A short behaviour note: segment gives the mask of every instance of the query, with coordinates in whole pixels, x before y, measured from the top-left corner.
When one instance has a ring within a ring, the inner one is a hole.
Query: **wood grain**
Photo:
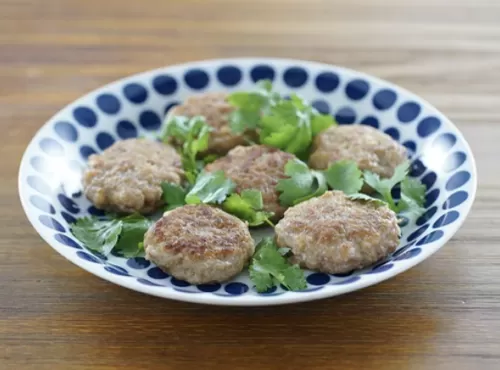
[[[500,365],[500,220],[500,175],[497,169],[500,107],[500,3],[496,0],[257,0],[156,0],[152,1],[94,0],[0,0],[0,123],[2,127],[0,205],[0,369],[177,369],[190,368],[245,369],[249,368],[292,369],[499,369]],[[259,55],[317,60],[352,67],[390,80],[423,96],[450,117],[463,132],[475,152],[479,174],[479,192],[472,213],[455,238],[429,260],[390,281],[356,293],[316,302],[289,306],[247,309],[199,306],[155,298],[120,288],[93,276],[64,260],[38,237],[24,216],[17,197],[17,171],[22,153],[33,134],[53,113],[84,93],[123,76],[173,63],[208,58]]]

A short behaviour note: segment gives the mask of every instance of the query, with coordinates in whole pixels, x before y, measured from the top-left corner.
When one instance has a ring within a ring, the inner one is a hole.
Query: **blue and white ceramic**
[[[414,266],[432,255],[452,237],[463,223],[472,205],[476,190],[476,171],[473,155],[463,136],[447,118],[427,102],[400,87],[365,74],[331,65],[295,60],[253,58],[240,59],[210,60],[168,67],[132,76],[105,86],[86,95],[61,110],[40,129],[29,145],[22,160],[19,176],[19,193],[27,217],[44,240],[58,252],[77,265],[95,275],[130,289],[166,298],[201,303],[225,305],[266,305],[290,303],[329,297],[357,290],[384,281]],[[257,294],[245,272],[228,283],[194,286],[169,276],[143,258],[127,259],[111,255],[106,258],[89,251],[71,235],[69,225],[75,218],[99,213],[81,193],[81,174],[89,155],[104,150],[118,140],[144,135],[153,137],[161,127],[163,118],[170,109],[191,95],[212,91],[249,90],[259,79],[272,79],[276,90],[284,95],[295,92],[312,102],[319,111],[332,114],[340,124],[359,124],[370,125],[386,132],[409,149],[412,162],[412,175],[421,179],[427,187],[425,215],[415,220],[406,220],[398,250],[382,262],[360,271],[341,275],[307,272],[308,289],[300,292],[292,292],[277,288],[265,294]]]

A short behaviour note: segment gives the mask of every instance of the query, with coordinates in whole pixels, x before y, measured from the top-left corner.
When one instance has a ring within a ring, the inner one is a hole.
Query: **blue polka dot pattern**
[[[94,206],[90,206],[87,211],[91,215],[101,217],[105,215],[105,213],[104,211],[99,209]]]
[[[386,110],[391,108],[394,104],[396,102],[397,96],[395,92],[391,90],[385,89],[379,91],[374,95],[373,100],[373,105],[379,110]]]
[[[64,234],[55,234],[53,238],[62,244],[63,244],[66,246],[76,249],[82,249],[82,248],[76,241],[69,237]]]
[[[51,172],[50,165],[41,157],[31,157],[30,162],[31,166],[38,172],[43,173],[49,173]]]
[[[65,121],[59,121],[61,122],[57,122],[54,126],[54,129],[58,136],[62,139],[70,143],[76,142],[78,139],[78,132],[76,128],[70,123]]]
[[[418,177],[422,175],[427,169],[420,159],[415,159],[411,164],[410,171],[410,175],[413,177]]]
[[[441,123],[439,119],[435,117],[428,117],[424,119],[418,124],[417,131],[418,135],[421,137],[426,137],[431,135],[437,131],[441,125]]]
[[[412,243],[407,244],[404,246],[400,248],[391,255],[394,257],[396,257],[402,254],[410,248],[414,246],[415,242],[410,242]]]
[[[452,148],[455,144],[457,140],[455,135],[454,135],[450,133],[447,133],[440,136],[436,139],[432,143],[431,147],[441,152],[445,152]]]
[[[39,221],[44,225],[49,228],[59,232],[64,232],[66,231],[64,227],[57,221],[53,218],[46,215],[42,215],[39,217]]]
[[[416,151],[417,147],[416,143],[414,141],[408,140],[403,143],[403,146],[406,147],[407,150],[409,155],[413,155]]]
[[[299,67],[292,67],[285,70],[283,77],[285,84],[291,87],[296,88],[303,86],[307,81],[308,77],[307,73],[303,68]]]
[[[63,194],[58,194],[57,198],[62,206],[69,212],[73,214],[76,214],[80,212],[80,210],[76,203],[74,201]]]
[[[148,92],[145,87],[137,83],[130,83],[124,87],[123,92],[126,98],[131,102],[135,104],[141,104],[145,102],[147,100],[148,96]]]
[[[127,260],[127,265],[132,268],[137,269],[143,269],[148,268],[151,264],[149,261],[144,258],[140,257],[135,257],[137,258],[132,258]]]
[[[352,108],[348,107],[343,107],[345,108],[342,108],[338,111],[337,112],[335,116],[336,121],[340,124],[353,124],[356,120],[356,114],[354,110]]]
[[[101,263],[101,261],[99,259],[92,255],[86,252],[82,251],[79,251],[75,254],[80,258],[89,262],[97,263]]]
[[[220,68],[217,72],[217,76],[218,80],[224,85],[227,86],[233,86],[237,85],[240,81],[242,77],[242,73],[240,69],[238,67],[232,66],[225,66]]]
[[[327,284],[330,280],[330,278],[327,274],[323,273],[313,273],[307,277],[307,282],[312,285],[323,285]]]
[[[40,141],[40,148],[41,148],[43,152],[50,156],[59,157],[64,155],[64,149],[61,144],[60,144],[56,141],[53,139],[49,138],[45,138]]]
[[[189,283],[183,280],[176,279],[175,277],[172,277],[171,280],[172,285],[179,287],[186,287],[190,285]]]
[[[245,284],[238,282],[233,282],[235,283],[230,283],[225,286],[224,289],[228,294],[233,295],[240,295],[246,293],[249,289],[249,287]]]
[[[187,85],[192,89],[197,90],[201,90],[207,87],[209,83],[209,78],[208,74],[204,71],[200,69],[194,69],[187,71],[184,76],[184,80]]]
[[[451,191],[461,187],[467,183],[470,180],[471,176],[469,172],[465,171],[461,171],[454,174],[454,175],[450,177],[446,184],[446,190]]]
[[[176,80],[176,79],[171,76],[167,75],[159,75],[154,78],[153,83],[153,87],[159,94],[164,95],[171,95],[175,93],[176,92],[178,88],[178,84]]]
[[[368,116],[364,118],[363,119],[361,122],[362,125],[365,125],[370,126],[374,128],[379,128],[379,122],[377,118],[372,116]]]
[[[121,106],[120,102],[117,97],[111,94],[107,93],[106,94],[102,94],[97,97],[96,102],[98,107],[105,113],[110,114],[114,114],[118,113],[121,107]]]
[[[353,276],[351,277],[334,283],[334,285],[345,285],[353,283],[358,281],[359,279],[360,281],[360,276]]]
[[[118,136],[123,140],[137,137],[138,136],[138,132],[136,127],[130,121],[124,120],[122,120],[118,122],[116,130]]]
[[[108,265],[104,267],[105,270],[113,274],[123,276],[127,276],[129,275],[127,271],[123,268],[119,266],[112,265]]]
[[[91,109],[87,107],[78,107],[74,109],[73,114],[74,119],[82,126],[88,128],[94,127],[97,123],[97,116],[95,112]]]
[[[90,155],[96,154],[96,152],[92,147],[85,145],[80,148],[80,153],[83,158],[87,160]]]
[[[451,154],[445,161],[443,168],[444,172],[450,172],[457,169],[465,162],[466,158],[466,154],[462,152],[454,152],[456,153]]]
[[[155,112],[151,111],[145,111],[140,114],[139,121],[141,126],[145,129],[149,131],[151,131],[159,129],[161,125],[161,121],[160,118]]]
[[[257,65],[251,69],[250,74],[252,81],[255,82],[262,80],[269,80],[273,81],[275,77],[275,72],[274,68],[268,65]]]
[[[439,197],[440,191],[439,189],[433,189],[433,190],[426,194],[426,201],[424,206],[427,208],[431,206],[437,199]]]
[[[55,214],[56,212],[54,207],[48,201],[41,197],[36,195],[30,197],[30,201],[32,205],[41,211],[46,213]]]
[[[437,211],[437,207],[435,206],[426,210],[416,221],[416,225],[420,226],[424,224],[434,216]]]
[[[468,199],[468,193],[464,191],[458,191],[450,196],[444,203],[443,205],[443,209],[451,209],[456,207],[460,205]]]
[[[390,128],[389,128],[384,131],[387,135],[391,136],[394,140],[398,141],[400,136],[400,134],[398,130],[396,128],[392,127]]]
[[[170,276],[159,268],[157,267],[153,267],[155,268],[152,268],[147,271],[147,275],[152,278],[157,279],[165,279],[169,277]]]
[[[68,213],[64,211],[61,211],[61,215],[68,224],[71,224],[76,222],[76,218],[75,218],[71,215]]]
[[[154,284],[156,283],[150,281],[146,279],[140,278],[138,278],[137,281],[142,284],[149,286],[155,286],[160,287],[163,285],[158,284]]]
[[[393,261],[398,261],[410,259],[418,255],[422,252],[421,248],[414,248],[394,258]]]
[[[430,225],[426,224],[424,225],[412,233],[407,237],[407,241],[410,242],[416,239],[422,235],[429,227],[429,226]]]
[[[212,283],[214,284],[203,284],[197,285],[197,287],[200,291],[205,292],[214,292],[220,289],[221,288],[221,284],[217,283]]]
[[[350,276],[352,275],[354,271],[348,271],[350,272],[342,273],[333,274],[333,276],[338,277],[345,277]]]
[[[460,214],[456,211],[451,211],[441,216],[433,225],[434,228],[437,228],[448,225],[454,222],[459,218]]]
[[[339,77],[336,73],[330,72],[321,72],[316,78],[315,83],[318,90],[324,93],[328,93],[332,92],[336,90],[340,83],[340,81]]]
[[[264,292],[261,292],[258,294],[263,295],[270,295],[276,292],[277,291],[277,287],[273,286],[275,287],[272,287],[268,289]]]
[[[180,104],[179,102],[174,102],[167,104],[164,110],[164,114],[166,115],[172,108]]]
[[[414,120],[420,113],[421,109],[420,105],[414,102],[407,102],[400,106],[397,112],[397,116],[399,120],[403,123],[408,123]]]
[[[326,114],[330,113],[330,109],[329,105],[326,101],[322,100],[316,100],[311,104],[319,113]]]
[[[422,177],[421,182],[425,185],[427,189],[431,189],[434,185],[436,183],[437,177],[436,173],[432,172],[429,172],[429,173]]]
[[[393,264],[391,263],[385,263],[387,264],[382,264],[384,265],[374,267],[371,271],[368,272],[368,274],[376,274],[384,272],[390,270],[393,266]]]
[[[109,134],[104,132],[100,132],[102,133],[97,134],[96,141],[98,147],[102,150],[104,150],[111,146],[115,141],[113,137]]]
[[[435,230],[437,231],[433,231],[421,239],[416,243],[417,246],[421,246],[427,244],[429,244],[436,241],[440,239],[444,234],[441,230]]]
[[[368,94],[370,86],[369,85],[366,81],[360,79],[356,79],[348,83],[345,89],[346,95],[351,99],[356,101],[362,99]]]
[[[32,176],[28,176],[27,179],[27,183],[31,188],[44,195],[48,195],[49,197],[52,193],[52,189],[45,183],[45,181],[38,177]]]

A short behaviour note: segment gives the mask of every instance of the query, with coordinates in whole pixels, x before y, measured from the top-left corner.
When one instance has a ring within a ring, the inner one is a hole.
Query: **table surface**
[[[0,123],[2,127],[0,205],[0,369],[162,369],[195,368],[242,369],[247,368],[304,369],[500,369],[500,216],[500,175],[495,164],[500,130],[500,2],[496,0],[170,0],[145,1],[103,0],[0,0]],[[91,275],[63,259],[39,238],[25,217],[17,197],[17,173],[21,156],[32,135],[52,114],[82,94],[123,76],[170,64],[199,59],[251,55],[301,58],[343,65],[385,78],[418,93],[448,115],[465,135],[476,156],[479,174],[478,196],[468,220],[447,246],[422,264],[386,282],[352,294],[303,304],[262,308],[232,308],[195,305],[156,298],[124,289]]]

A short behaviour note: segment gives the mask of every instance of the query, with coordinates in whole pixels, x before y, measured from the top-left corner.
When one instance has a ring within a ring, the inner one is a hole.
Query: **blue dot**
[[[277,291],[277,287],[276,286],[272,286],[274,287],[269,288],[264,292],[260,292],[257,294],[264,295],[268,295],[272,294]]]
[[[127,260],[127,265],[132,268],[137,269],[143,269],[147,268],[151,265],[150,261],[149,261],[142,257],[136,257]]]
[[[123,92],[126,98],[133,103],[138,104],[144,103],[148,97],[148,93],[145,87],[137,83],[132,83],[128,84],[124,87]]]
[[[97,116],[95,112],[91,109],[87,107],[77,107],[73,112],[73,116],[75,119],[81,126],[89,128],[94,127],[97,123]]]
[[[214,292],[220,289],[221,288],[221,284],[217,283],[213,283],[211,284],[203,284],[197,285],[197,287],[200,291],[205,292]]]
[[[398,223],[400,227],[404,227],[408,225],[409,224],[409,220],[408,218],[404,216],[398,215],[399,222]]]
[[[96,137],[96,142],[98,147],[102,150],[104,150],[108,148],[112,145],[113,145],[115,141],[113,137],[109,134],[104,132],[100,132]]]
[[[362,125],[365,125],[370,126],[374,128],[379,128],[379,122],[377,118],[372,116],[368,116],[364,118],[363,119],[361,122]]]
[[[341,273],[337,273],[332,275],[332,276],[337,277],[344,277],[351,276],[354,272],[354,270],[352,270],[347,272]]]
[[[322,100],[317,100],[313,102],[312,105],[319,113],[326,114],[330,113],[330,109],[329,105],[326,101]]]
[[[209,78],[208,74],[204,71],[200,69],[193,69],[188,71],[187,71],[184,76],[185,83],[192,89],[196,90],[200,90],[206,88],[209,83]]]
[[[39,220],[41,223],[47,227],[60,232],[65,232],[65,228],[57,221],[53,218],[46,215],[41,215],[40,217],[39,215]]]
[[[85,159],[88,159],[88,157],[94,154],[96,154],[96,152],[92,147],[85,145],[80,148],[80,152],[81,156]]]
[[[360,100],[364,98],[368,93],[370,87],[368,83],[365,81],[360,79],[356,79],[348,83],[345,89],[346,94],[350,99],[355,100]]]
[[[469,172],[465,171],[461,171],[454,174],[454,175],[450,177],[446,184],[446,190],[451,191],[456,189],[462,186],[467,183],[470,179],[471,178],[471,174]]]
[[[392,127],[390,128],[389,128],[384,131],[387,135],[391,136],[394,140],[398,141],[400,137],[400,133],[399,132],[396,128]]]
[[[87,210],[87,212],[94,216],[100,217],[105,216],[105,212],[104,211],[99,209],[94,206],[90,206]]]
[[[121,105],[119,100],[114,95],[110,94],[103,94],[98,96],[96,101],[99,108],[104,112],[110,114],[115,114],[119,112]]]
[[[417,219],[416,224],[416,225],[420,226],[424,224],[434,216],[437,210],[437,207],[435,206],[431,208],[430,208]]]
[[[262,80],[269,80],[273,81],[275,77],[275,71],[272,66],[266,65],[258,65],[251,69],[250,75],[252,80],[252,81],[256,82]]]
[[[452,148],[455,144],[457,140],[456,136],[450,133],[447,133],[440,136],[432,142],[432,147],[441,152],[445,152]]]
[[[336,121],[340,124],[351,124],[355,122],[356,120],[356,115],[353,109],[352,109],[348,107],[344,107],[337,111],[337,112],[335,116]]]
[[[349,278],[338,282],[335,282],[334,285],[345,285],[353,283],[361,279],[360,278],[359,276],[353,276]]]
[[[312,285],[318,286],[327,284],[330,280],[330,276],[324,273],[313,273],[307,277],[307,282]]]
[[[52,190],[45,182],[45,181],[40,178],[33,176],[28,176],[27,178],[27,182],[29,186],[38,192],[45,195],[52,195]]]
[[[403,145],[408,151],[410,155],[413,155],[416,151],[417,146],[415,142],[410,140],[403,142]]]
[[[43,151],[47,154],[51,156],[63,156],[64,154],[64,150],[61,144],[56,141],[56,140],[49,138],[45,138],[40,141],[40,146]]]
[[[69,123],[64,121],[60,121],[55,124],[54,127],[55,132],[57,133],[60,138],[68,142],[76,142],[78,138],[78,134],[77,130],[73,125]]]
[[[152,278],[157,279],[165,279],[169,277],[169,275],[163,271],[158,267],[153,267],[147,271],[147,275]]]
[[[242,73],[240,69],[238,67],[232,66],[225,66],[220,68],[217,72],[217,76],[219,80],[223,85],[228,86],[233,86],[237,85],[240,81],[242,77]]]
[[[464,191],[458,191],[450,196],[443,204],[443,209],[451,209],[457,207],[468,199],[468,193]]]
[[[150,131],[159,129],[161,125],[161,121],[159,116],[154,112],[149,110],[141,113],[139,119],[140,125],[145,129]]]
[[[396,257],[402,254],[410,248],[415,244],[415,241],[412,242],[400,248],[392,254],[392,257]]]
[[[76,222],[77,221],[73,216],[66,212],[62,211],[61,210],[61,215],[68,224],[71,224]]]
[[[101,263],[101,261],[99,259],[92,255],[86,252],[80,251],[79,250],[76,254],[82,259],[83,259],[89,262],[97,263]]]
[[[415,119],[420,113],[421,109],[420,105],[414,102],[406,102],[400,106],[397,112],[397,116],[399,120],[403,123],[408,123]]]
[[[172,76],[166,75],[160,75],[156,77],[155,77],[153,81],[153,87],[159,94],[166,95],[171,95],[175,93],[178,87],[178,83],[177,82]]]
[[[412,233],[407,237],[407,241],[410,242],[416,239],[422,235],[429,227],[429,224],[426,224],[424,225]]]
[[[146,279],[141,278],[137,278],[137,281],[142,284],[150,286],[158,286],[156,287],[162,286],[162,285],[154,283]]]
[[[457,211],[451,211],[441,216],[433,225],[434,228],[437,228],[448,225],[452,223],[458,219],[460,215]]]
[[[323,72],[318,75],[315,82],[318,89],[319,90],[324,93],[328,93],[332,92],[339,86],[340,80],[338,75],[332,72]]]
[[[69,212],[73,214],[76,214],[80,212],[80,210],[76,203],[71,199],[67,197],[63,194],[58,194],[57,198],[63,207]]]
[[[463,152],[455,152],[448,156],[446,160],[445,161],[443,170],[446,172],[450,172],[458,168],[465,162],[466,158],[466,154]]]
[[[426,194],[426,201],[424,207],[427,208],[431,206],[437,199],[438,198],[440,193],[439,189],[435,189]]]
[[[171,281],[172,285],[179,287],[185,287],[190,286],[190,283],[187,282],[183,280],[177,279],[174,277],[172,277]]]
[[[422,248],[414,248],[404,253],[393,259],[398,261],[401,260],[405,260],[410,259],[420,254],[422,250],[420,249]]]
[[[124,140],[127,139],[134,138],[138,136],[138,132],[136,127],[129,121],[125,120],[122,120],[118,122],[116,130],[119,137]]]
[[[240,295],[246,293],[249,289],[249,287],[245,284],[237,282],[233,282],[235,283],[230,283],[226,285],[224,289],[228,293],[232,295]]]
[[[104,268],[107,271],[116,275],[123,276],[127,276],[129,275],[126,269],[123,268],[119,266],[113,265],[109,265]]]
[[[417,131],[418,135],[421,137],[427,137],[431,135],[437,131],[441,125],[441,121],[438,118],[434,117],[428,117],[424,119],[418,124]]]
[[[52,214],[55,214],[55,210],[53,206],[50,203],[40,196],[35,195],[30,197],[30,203],[35,207],[44,212]]]
[[[49,164],[41,157],[31,157],[30,162],[31,166],[38,172],[43,173],[52,173],[51,168]]]
[[[379,91],[374,95],[373,100],[373,105],[379,110],[386,110],[392,107],[396,101],[397,97],[396,93],[394,91],[386,89],[384,89]]]
[[[427,168],[420,159],[416,159],[411,163],[410,170],[410,176],[414,177],[418,177],[422,175],[427,169]]]
[[[368,274],[372,274],[384,272],[390,270],[393,266],[393,264],[391,263],[385,263],[385,262],[381,265],[379,265],[373,268],[371,271],[367,272]]]
[[[55,234],[54,237],[55,240],[67,246],[77,249],[82,249],[82,247],[74,240],[63,234]]]
[[[427,189],[431,189],[434,185],[437,179],[437,177],[436,173],[432,172],[430,172],[424,176],[421,180],[421,182],[425,185]]]
[[[173,102],[168,104],[167,104],[164,110],[164,114],[167,115],[167,114],[170,110],[176,106],[177,106],[181,103],[177,102]]]
[[[287,69],[284,73],[283,77],[285,84],[291,87],[296,88],[303,86],[307,81],[308,77],[308,74],[305,69],[298,67],[292,67]]]
[[[422,245],[431,243],[440,239],[444,234],[441,230],[435,230],[437,231],[433,231],[421,239],[416,243],[417,246],[421,246]]]

